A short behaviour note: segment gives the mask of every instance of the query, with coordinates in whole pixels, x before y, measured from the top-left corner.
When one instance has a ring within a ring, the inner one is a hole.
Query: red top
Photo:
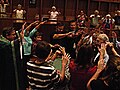
[[[92,77],[96,70],[96,66],[92,67],[83,68],[81,67],[76,67],[78,66],[74,63],[73,59],[70,63],[69,68],[70,68],[71,80],[70,86],[70,90],[87,90],[86,86],[88,81],[90,81],[88,80]]]

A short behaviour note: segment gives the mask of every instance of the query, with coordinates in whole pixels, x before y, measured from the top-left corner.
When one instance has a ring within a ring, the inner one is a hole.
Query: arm
[[[41,24],[44,24],[46,22],[40,22],[29,34],[30,37],[32,37],[36,31],[37,31]]]
[[[54,34],[53,39],[59,39],[63,38],[67,36],[67,34]]]
[[[119,55],[116,51],[114,47],[113,43],[108,42],[107,44],[111,47],[112,47],[112,51],[115,56],[119,56]]]
[[[28,25],[25,29],[27,31],[29,31],[32,25],[37,24],[35,23],[39,23],[36,21]]]
[[[41,22],[34,28],[38,29],[40,26],[41,25],[45,23],[46,21],[42,22]]]
[[[63,55],[62,58],[62,69],[60,75],[61,81],[63,81],[65,76],[65,72],[66,64],[67,64],[69,59],[70,59],[70,57],[67,53],[66,55],[65,48],[62,47],[62,49],[61,47]]]
[[[67,32],[69,33],[61,34],[54,34],[53,39],[60,39],[65,37],[71,34],[73,32]]]
[[[87,86],[88,90],[91,90],[90,84],[92,80],[97,80],[101,72],[105,69],[106,65],[104,62],[104,59],[103,59],[106,48],[106,46],[105,45],[101,45],[101,48],[99,48],[100,56],[98,63],[97,70],[90,80],[88,81]]]
[[[9,1],[7,0],[6,1],[7,5],[9,5]]]

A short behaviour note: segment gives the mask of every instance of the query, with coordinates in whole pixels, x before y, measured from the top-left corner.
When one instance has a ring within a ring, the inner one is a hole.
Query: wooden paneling
[[[109,3],[105,2],[100,2],[100,14],[103,16],[109,13]]]
[[[120,0],[36,0],[36,7],[34,8],[30,8],[29,5],[29,0],[9,0],[10,2],[10,10],[7,11],[10,13],[12,13],[13,9],[15,9],[19,3],[22,4],[27,12],[26,19],[34,19],[34,15],[38,13],[39,13],[41,18],[42,18],[43,15],[48,15],[48,11],[50,10],[53,5],[54,5],[58,8],[56,9],[61,12],[61,15],[59,16],[59,20],[70,20],[75,18],[81,9],[82,10],[87,14],[88,14],[88,16],[92,13],[93,13],[95,9],[101,10],[100,11],[100,13],[104,15],[107,15],[105,14],[109,13],[113,14],[115,10],[120,9]]]
[[[94,13],[94,10],[97,10],[98,8],[99,3],[92,1],[90,3],[90,9],[89,7],[90,14]]]
[[[79,0],[78,8],[78,12],[82,10],[86,13],[87,13],[87,1],[85,0]]]

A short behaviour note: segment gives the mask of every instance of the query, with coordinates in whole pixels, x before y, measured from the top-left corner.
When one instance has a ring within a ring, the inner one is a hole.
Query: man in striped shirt
[[[28,78],[29,84],[33,90],[54,90],[54,85],[64,80],[65,74],[65,67],[67,63],[68,59],[69,61],[69,57],[70,56],[66,55],[65,50],[65,48],[61,47],[60,50],[61,51],[63,55],[62,56],[62,69],[60,73],[57,73],[57,70],[49,63],[45,60],[50,56],[52,55],[50,55],[52,52],[52,50],[50,46],[47,42],[43,41],[42,41],[38,43],[36,47],[35,54],[36,56],[34,57],[34,61],[31,61],[27,62],[27,68],[28,76],[27,74]]]

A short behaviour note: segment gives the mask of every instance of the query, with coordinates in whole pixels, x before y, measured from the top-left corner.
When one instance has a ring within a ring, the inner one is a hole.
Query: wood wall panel
[[[100,14],[103,16],[107,14],[108,12],[109,14],[108,8],[109,10],[109,3],[103,2],[101,2],[100,5]]]
[[[78,14],[79,12],[79,11],[83,10],[86,14],[87,12],[87,1],[85,0],[79,0],[78,9]]]

